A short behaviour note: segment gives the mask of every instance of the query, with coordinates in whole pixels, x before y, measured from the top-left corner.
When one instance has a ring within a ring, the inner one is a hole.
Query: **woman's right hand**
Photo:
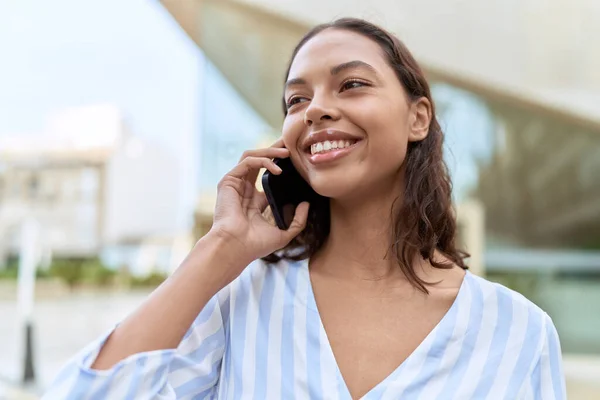
[[[213,225],[207,236],[216,238],[227,243],[226,247],[230,256],[234,255],[239,261],[239,271],[229,271],[233,274],[227,280],[232,280],[239,275],[245,266],[254,260],[265,256],[284,247],[304,229],[308,214],[309,203],[301,203],[295,211],[294,218],[288,230],[281,230],[264,216],[263,212],[268,206],[268,202],[264,193],[257,190],[255,185],[260,169],[265,168],[270,172],[277,175],[281,173],[281,169],[273,162],[272,158],[284,158],[289,157],[289,150],[283,147],[283,143],[280,139],[272,147],[246,151],[242,156],[238,164],[222,178],[218,185],[217,197]]]
[[[226,175],[219,183],[213,227],[195,246],[177,270],[132,314],[116,328],[106,341],[92,365],[92,369],[108,369],[133,354],[178,347],[193,322],[209,301],[225,286],[235,279],[249,263],[283,247],[304,229],[308,213],[308,203],[297,206],[293,222],[288,230],[281,230],[269,222],[262,214],[268,203],[264,194],[255,189],[255,184],[260,168],[265,168],[276,175],[281,172],[271,159],[288,157],[289,153],[280,140],[270,148],[245,152],[237,166]]]

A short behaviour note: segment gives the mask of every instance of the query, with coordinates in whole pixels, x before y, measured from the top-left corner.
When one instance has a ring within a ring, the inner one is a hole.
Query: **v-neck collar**
[[[361,397],[360,400],[379,399],[390,383],[396,380],[406,365],[410,363],[415,357],[421,356],[425,357],[421,353],[430,347],[430,342],[434,340],[440,330],[443,330],[444,326],[453,324],[457,316],[458,307],[463,301],[465,289],[468,280],[471,279],[470,272],[466,270],[456,297],[450,307],[441,319],[414,350],[393,371]],[[334,365],[340,382],[344,393],[344,398],[353,399],[339,367],[326,332],[317,306],[310,275],[308,260],[303,260],[301,269],[308,284],[308,302],[307,306],[317,314],[319,323],[320,334],[325,340],[322,344],[325,348]]]

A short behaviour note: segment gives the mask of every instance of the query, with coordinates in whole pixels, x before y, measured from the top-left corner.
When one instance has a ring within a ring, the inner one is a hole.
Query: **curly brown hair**
[[[428,294],[426,282],[419,278],[412,267],[412,263],[417,254],[437,268],[448,269],[456,265],[467,270],[464,260],[469,255],[456,247],[457,224],[451,198],[452,188],[451,180],[443,156],[443,133],[436,117],[434,104],[428,84],[420,67],[408,49],[397,37],[383,29],[367,21],[354,18],[342,18],[333,22],[316,26],[305,35],[294,50],[286,74],[287,79],[291,65],[299,50],[312,38],[326,29],[340,29],[360,34],[374,41],[381,47],[396,75],[412,102],[424,97],[429,100],[432,106],[432,116],[427,137],[421,141],[409,143],[405,163],[404,193],[396,215],[391,215],[393,223],[389,253],[393,255],[405,276],[413,286]],[[329,200],[324,197],[312,198],[306,229],[278,253],[271,254],[263,258],[266,262],[277,262],[282,259],[298,261],[311,257],[320,249],[327,239],[330,229],[330,217]],[[449,261],[441,261],[434,259],[434,254],[437,249]],[[283,104],[284,114],[288,114],[284,99]]]

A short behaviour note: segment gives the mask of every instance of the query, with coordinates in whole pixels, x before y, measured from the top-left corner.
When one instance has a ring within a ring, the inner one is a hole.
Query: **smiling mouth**
[[[311,155],[326,153],[334,150],[343,149],[351,146],[358,142],[358,140],[325,140],[327,141],[318,142],[311,145],[307,150]]]

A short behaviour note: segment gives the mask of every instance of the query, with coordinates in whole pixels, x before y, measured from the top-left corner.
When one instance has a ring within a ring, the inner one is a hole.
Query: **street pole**
[[[23,326],[24,339],[23,354],[23,384],[31,384],[35,382],[34,351],[34,334],[33,311],[34,301],[36,268],[38,263],[40,254],[39,247],[39,239],[40,229],[38,224],[33,218],[26,218],[22,226],[19,261],[18,282],[18,306],[21,319]]]

